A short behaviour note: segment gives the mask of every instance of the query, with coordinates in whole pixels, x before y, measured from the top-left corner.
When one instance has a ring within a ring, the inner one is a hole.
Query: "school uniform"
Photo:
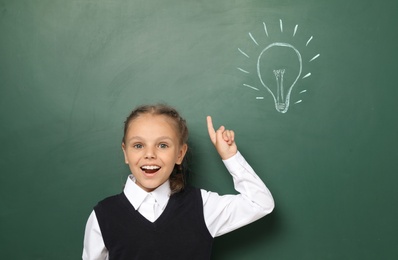
[[[270,213],[274,207],[274,203],[271,193],[262,181],[239,152],[232,157],[223,161],[227,169],[232,176],[235,189],[239,194],[222,196],[217,193],[189,187],[182,192],[170,196],[170,187],[168,181],[149,193],[136,186],[134,177],[130,175],[127,179],[123,193],[103,200],[95,207],[88,220],[86,227],[84,241],[83,260],[144,259],[210,259],[210,255],[213,238],[225,234],[250,223]],[[195,257],[195,252],[203,252]]]

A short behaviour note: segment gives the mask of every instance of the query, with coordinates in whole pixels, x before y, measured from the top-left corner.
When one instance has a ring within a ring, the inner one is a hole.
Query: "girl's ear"
[[[182,162],[185,156],[188,149],[188,145],[187,144],[183,144],[180,149],[177,159],[176,164],[180,165]]]
[[[128,158],[126,152],[126,148],[124,142],[123,142],[121,146],[122,146],[122,148],[124,155],[125,163],[128,164]]]

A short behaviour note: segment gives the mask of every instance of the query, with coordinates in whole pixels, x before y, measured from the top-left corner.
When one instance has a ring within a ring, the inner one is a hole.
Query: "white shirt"
[[[228,171],[232,175],[235,189],[240,194],[234,195],[220,195],[214,192],[206,191],[202,189],[201,194],[203,202],[204,217],[207,228],[212,236],[216,237],[232,231],[250,223],[272,212],[274,205],[274,200],[269,190],[239,152],[235,156],[223,161]],[[131,174],[127,180],[125,187],[123,191],[129,201],[136,210],[147,219],[153,222],[161,215],[167,205],[170,194],[170,187],[168,181],[163,184],[153,191],[149,193],[143,190],[136,184]],[[108,252],[104,244],[97,218],[93,210],[87,222],[85,231],[83,255],[83,260],[108,260]],[[153,215],[153,210],[147,210],[148,206],[153,209],[154,200],[158,203],[155,215]],[[150,195],[154,198],[151,201]]]

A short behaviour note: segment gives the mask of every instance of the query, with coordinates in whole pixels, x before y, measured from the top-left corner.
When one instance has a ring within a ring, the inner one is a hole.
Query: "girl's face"
[[[175,164],[181,164],[187,150],[187,144],[179,144],[179,138],[178,133],[171,119],[166,116],[162,115],[143,114],[131,121],[128,128],[125,138],[125,143],[122,144],[125,160],[136,180],[136,184],[147,192],[151,192],[168,180],[174,168]]]

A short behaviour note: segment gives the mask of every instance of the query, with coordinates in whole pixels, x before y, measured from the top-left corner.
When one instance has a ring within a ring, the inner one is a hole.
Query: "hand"
[[[216,131],[213,126],[212,119],[210,116],[207,116],[207,122],[208,132],[211,140],[217,151],[223,160],[225,160],[233,156],[237,153],[237,146],[234,139],[235,133],[231,130],[226,130],[224,126],[222,126]]]

